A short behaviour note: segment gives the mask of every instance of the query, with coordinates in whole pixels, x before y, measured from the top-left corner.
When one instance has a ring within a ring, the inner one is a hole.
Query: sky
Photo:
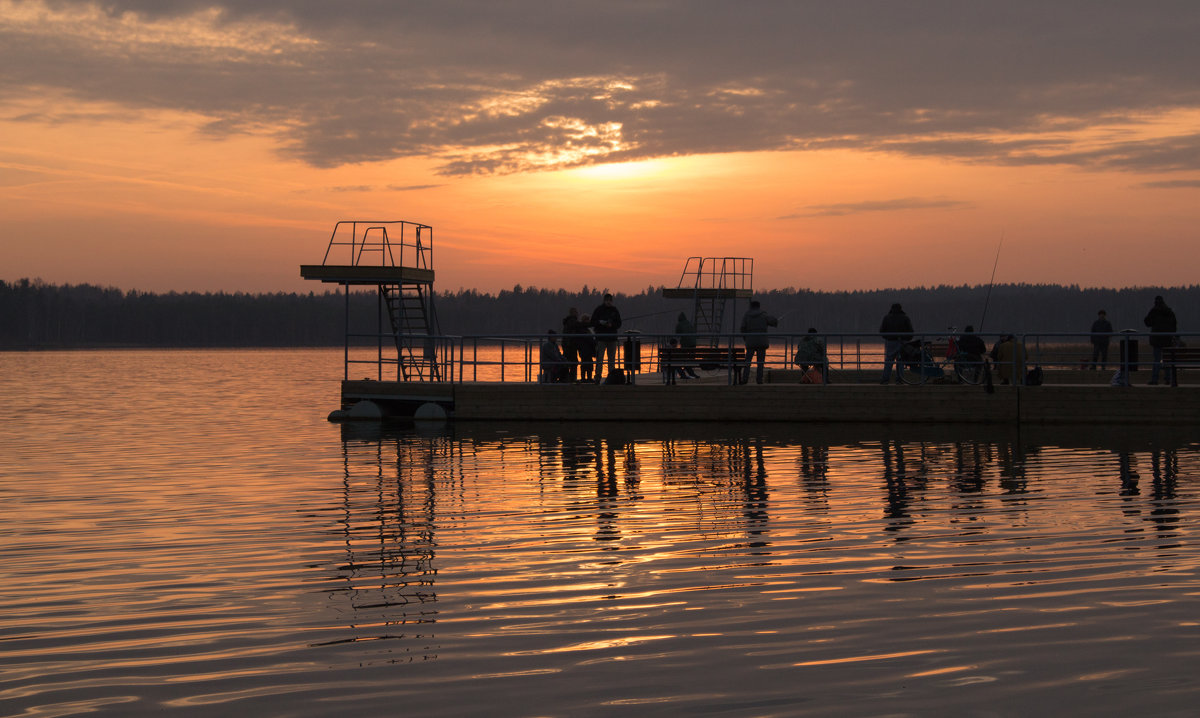
[[[1188,1],[824,2],[665,0],[419,2],[284,0],[0,0],[0,279],[92,284],[144,291],[320,291],[325,287],[299,279],[299,264],[320,263],[337,220],[407,220],[432,226],[437,290],[600,287],[626,292],[679,284],[687,257],[751,257],[755,289],[856,290],[996,282],[1054,283],[1104,287],[1196,285],[1200,261],[1200,3]]]

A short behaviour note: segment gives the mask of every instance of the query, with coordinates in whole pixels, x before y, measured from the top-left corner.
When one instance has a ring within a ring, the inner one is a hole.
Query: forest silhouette
[[[343,343],[348,297],[336,291],[300,293],[149,293],[88,285],[57,285],[23,278],[15,282],[0,282],[0,349],[118,347],[276,347],[337,346]],[[1200,331],[1200,285],[1114,289],[1053,285],[1007,284],[821,292],[796,289],[762,290],[754,293],[765,309],[781,319],[777,332],[800,334],[813,326],[823,333],[874,333],[891,304],[901,302],[918,332],[933,334],[970,325],[986,334],[1087,332],[1099,309],[1106,310],[1115,330],[1145,330],[1142,320],[1156,296],[1161,294],[1177,314],[1181,333]],[[584,287],[577,291],[516,287],[493,294],[466,289],[435,293],[434,305],[442,335],[534,335],[561,328],[561,320],[572,306],[587,314],[600,304],[604,290]],[[690,301],[662,298],[661,287],[649,287],[636,294],[613,293],[624,318],[623,329],[651,334],[672,332],[679,311],[693,314]],[[352,332],[375,333],[376,292],[354,292],[349,296]],[[745,300],[729,306],[732,313],[745,310]]]

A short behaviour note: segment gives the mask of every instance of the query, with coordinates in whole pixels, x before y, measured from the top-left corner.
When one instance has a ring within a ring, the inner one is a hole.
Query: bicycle
[[[902,345],[899,360],[905,369],[899,376],[902,383],[910,385],[919,385],[929,382],[941,382],[951,378],[960,384],[979,385],[984,381],[988,370],[988,365],[986,356],[965,353],[958,350],[953,335],[945,339],[939,338],[937,342],[926,339],[914,339]]]

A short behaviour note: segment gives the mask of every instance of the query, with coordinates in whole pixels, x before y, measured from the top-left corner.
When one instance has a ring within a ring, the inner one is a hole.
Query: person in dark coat
[[[968,355],[968,359],[972,361],[980,361],[987,350],[985,342],[976,334],[973,326],[969,325],[965,327],[963,333],[956,338],[956,345],[957,351],[961,354]]]
[[[753,358],[757,357],[756,383],[762,384],[764,380],[764,367],[766,350],[769,346],[769,340],[767,334],[768,327],[778,325],[777,319],[761,309],[760,301],[752,300],[747,311],[742,318],[740,328],[747,351],[744,368],[741,376],[740,383],[745,385],[749,380],[750,368]]]
[[[1151,377],[1149,384],[1153,385],[1157,384],[1162,366],[1163,348],[1174,345],[1177,326],[1175,314],[1161,295],[1155,297],[1153,306],[1144,319],[1144,324],[1150,329],[1151,335],[1149,339],[1153,354],[1153,361]]]
[[[576,338],[576,344],[579,360],[580,380],[585,382],[592,381],[595,364],[596,341],[591,325],[591,316],[583,313],[580,317],[581,327],[581,336]]]
[[[1091,370],[1105,370],[1107,361],[1110,336],[1113,332],[1113,327],[1107,318],[1105,310],[1099,310],[1097,319],[1092,323],[1090,340],[1093,347]]]
[[[892,366],[895,364],[897,374],[896,382],[900,384],[903,366],[900,360],[900,354],[904,343],[912,340],[913,330],[913,325],[899,303],[895,303],[882,320],[879,331],[884,340],[885,362],[880,384],[888,384],[891,379]]]
[[[562,352],[567,368],[570,380],[574,381],[577,377],[579,364],[579,345],[581,340],[580,336],[587,331],[587,327],[581,320],[577,308],[571,307],[567,315],[562,321]]]
[[[617,334],[622,322],[619,310],[614,306],[612,294],[605,294],[602,303],[591,313],[591,325],[595,330],[597,348],[595,372],[595,383],[601,383],[601,366],[607,354],[607,368],[610,375],[615,371],[617,362]]]
[[[557,341],[557,333],[551,328],[542,344],[540,352],[540,373],[539,378],[541,383],[561,383],[567,380],[568,374],[567,367]]]
[[[825,342],[819,336],[816,328],[810,327],[807,331],[806,335],[799,340],[793,362],[799,366],[802,374],[801,383],[808,383],[809,369],[819,369],[821,379],[819,383],[829,383],[829,368]]]

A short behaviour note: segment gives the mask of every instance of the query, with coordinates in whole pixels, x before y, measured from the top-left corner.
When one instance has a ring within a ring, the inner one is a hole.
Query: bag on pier
[[[824,379],[821,371],[818,367],[813,367],[803,374],[799,383],[806,384],[824,384]]]

